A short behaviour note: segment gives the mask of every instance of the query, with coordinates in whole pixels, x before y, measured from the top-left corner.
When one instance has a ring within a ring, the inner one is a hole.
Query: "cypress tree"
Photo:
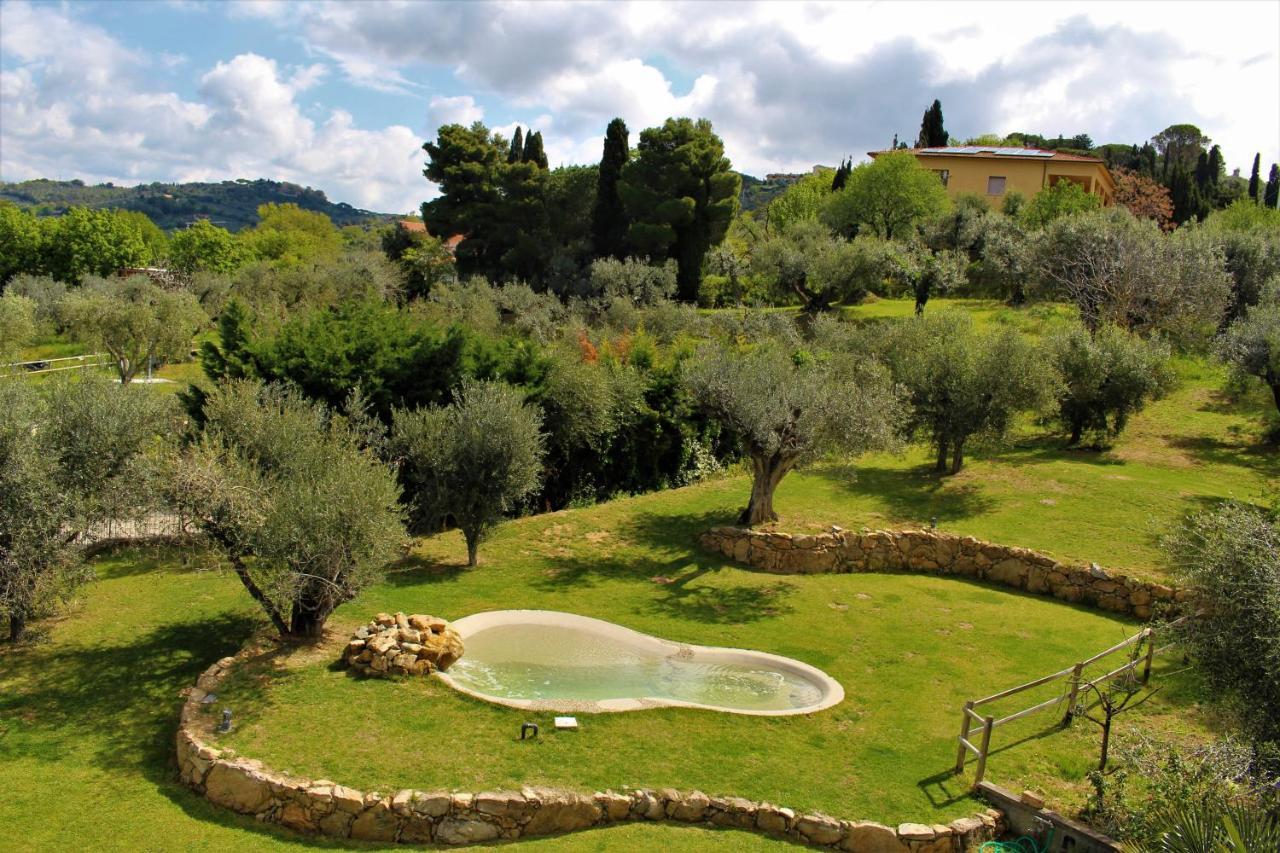
[[[618,180],[630,156],[629,145],[629,131],[623,119],[615,118],[608,124],[599,169],[596,201],[592,221],[593,247],[595,256],[622,258],[626,255],[626,234],[629,224],[622,201],[618,192]]]
[[[1217,185],[1223,170],[1223,161],[1219,145],[1214,145],[1209,152],[1209,179],[1212,184]]]
[[[543,148],[543,140],[540,130],[526,135],[523,157],[523,162],[530,162],[536,164],[540,169],[548,169],[548,161]]]
[[[920,132],[917,143],[917,148],[939,147],[947,145],[948,138],[943,122],[943,115],[940,100],[935,99],[933,103],[923,114]]]
[[[507,158],[507,164],[513,164],[519,162],[523,159],[524,153],[524,145],[521,126],[517,126],[516,130],[511,142]]]
[[[1264,198],[1264,205],[1270,208],[1275,208],[1280,207],[1280,165],[1273,163],[1270,169],[1269,176],[1265,189]]]
[[[1251,174],[1248,185],[1248,196],[1256,202],[1259,200],[1260,169],[1260,153],[1256,153],[1253,163]]]
[[[1198,189],[1202,192],[1208,188],[1210,184],[1210,163],[1208,154],[1202,150],[1198,157],[1194,173],[1195,182]]]
[[[851,171],[851,159],[842,160],[839,167],[834,174],[831,188],[833,192],[838,192],[845,186],[848,177]]]

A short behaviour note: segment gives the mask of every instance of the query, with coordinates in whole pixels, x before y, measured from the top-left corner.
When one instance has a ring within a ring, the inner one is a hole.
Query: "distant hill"
[[[763,179],[741,173],[742,189],[740,195],[740,208],[745,211],[751,211],[762,207],[808,173],[783,173],[769,174]],[[817,165],[814,170],[832,169],[833,167]]]
[[[40,179],[16,183],[0,183],[0,198],[34,210],[40,215],[59,215],[72,206],[127,209],[144,213],[166,231],[184,228],[196,219],[207,219],[219,226],[235,231],[257,223],[256,207],[265,203],[293,203],[304,209],[326,213],[338,227],[375,219],[394,219],[395,215],[376,213],[329,201],[322,191],[285,182],[244,179],[214,183],[145,184],[132,187],[120,187],[109,183],[90,186],[79,180],[61,181]]]

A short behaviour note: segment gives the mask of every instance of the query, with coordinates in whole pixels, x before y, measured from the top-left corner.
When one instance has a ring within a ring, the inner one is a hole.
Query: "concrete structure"
[[[1044,188],[1051,187],[1061,181],[1071,181],[1099,197],[1104,205],[1112,205],[1115,195],[1115,182],[1103,161],[1097,158],[1040,149],[979,146],[910,149],[921,165],[937,173],[952,198],[962,193],[976,194],[998,204],[1007,193],[1016,191],[1029,198]],[[868,152],[873,159],[887,152]]]

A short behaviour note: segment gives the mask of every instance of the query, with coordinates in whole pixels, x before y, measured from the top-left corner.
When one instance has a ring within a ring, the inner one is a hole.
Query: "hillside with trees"
[[[321,190],[281,181],[240,179],[215,183],[153,183],[127,187],[111,184],[87,185],[81,180],[62,181],[37,179],[23,182],[0,183],[0,199],[31,209],[39,216],[60,216],[73,207],[129,210],[143,213],[162,230],[172,231],[186,227],[195,221],[205,219],[232,232],[257,224],[257,208],[263,204],[294,204],[302,209],[326,214],[339,227],[392,216],[359,209],[345,203],[331,202]]]

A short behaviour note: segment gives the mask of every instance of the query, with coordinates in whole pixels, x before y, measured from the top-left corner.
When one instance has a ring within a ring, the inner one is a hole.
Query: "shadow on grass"
[[[444,582],[452,580],[469,569],[464,562],[431,558],[415,554],[397,561],[389,566],[385,574],[385,583],[395,587],[407,587]]]
[[[892,517],[925,525],[934,517],[944,521],[955,521],[983,514],[994,509],[998,501],[982,493],[980,484],[957,482],[932,470],[931,466],[918,466],[909,469],[856,465],[815,468],[807,473],[811,476],[819,477],[841,486],[851,494],[871,498],[884,506]]]
[[[973,793],[968,779],[952,767],[916,782],[917,786],[935,808],[945,807],[969,798]],[[1066,727],[1059,721],[1017,739],[990,749],[988,753],[988,761],[992,757],[1027,743],[1043,739],[1062,732]],[[966,767],[976,761],[976,757],[967,752],[966,759]]]
[[[173,741],[182,689],[193,684],[198,674],[214,660],[234,653],[259,622],[249,615],[224,613],[197,621],[164,625],[138,634],[128,642],[91,645],[53,645],[13,650],[1,657],[6,674],[19,688],[0,697],[0,718],[15,720],[14,729],[0,741],[0,754],[38,743],[51,759],[87,744],[95,744],[90,760],[113,773],[129,767],[156,783],[173,781]]]
[[[1201,463],[1217,466],[1231,466],[1248,468],[1272,479],[1280,478],[1280,447],[1259,441],[1255,443],[1225,441],[1216,437],[1204,436],[1177,436],[1169,440],[1170,445],[1188,453]]]

